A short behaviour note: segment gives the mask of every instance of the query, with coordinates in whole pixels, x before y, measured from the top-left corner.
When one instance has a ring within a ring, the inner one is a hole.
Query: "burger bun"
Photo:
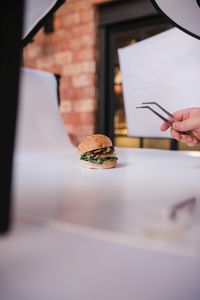
[[[117,162],[115,161],[107,160],[109,161],[104,161],[103,164],[99,164],[86,161],[82,160],[80,162],[82,166],[87,168],[94,169],[104,169],[115,168],[117,164]]]
[[[112,145],[112,142],[110,138],[102,134],[93,134],[95,135],[90,135],[83,137],[78,146],[78,149],[79,153],[83,154],[83,153],[91,151],[98,149],[109,147],[113,146]]]

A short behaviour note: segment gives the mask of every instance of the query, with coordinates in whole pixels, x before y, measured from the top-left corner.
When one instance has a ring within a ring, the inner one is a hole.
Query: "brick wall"
[[[60,87],[61,101],[60,110],[67,130],[74,144],[77,143],[81,136],[94,133],[95,127],[96,96],[97,80],[96,76],[97,48],[97,17],[95,8],[96,4],[104,2],[109,2],[109,0],[69,0],[64,3],[55,14],[54,25],[55,32],[46,34],[42,28],[34,38],[34,42],[29,44],[24,50],[24,66],[39,69],[57,73],[61,75],[61,83]]]

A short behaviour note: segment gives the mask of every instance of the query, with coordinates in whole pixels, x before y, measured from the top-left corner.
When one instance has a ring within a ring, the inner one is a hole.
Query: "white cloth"
[[[134,108],[145,101],[156,101],[170,111],[173,112],[179,109],[195,106],[200,106],[200,84],[199,80],[200,76],[200,41],[188,35],[177,29],[172,29],[146,39],[133,45],[119,49],[119,55],[122,74],[125,108],[126,115],[128,126],[128,134],[132,136],[157,137],[168,137],[170,132],[161,132],[159,128],[162,122],[161,120],[148,110],[138,110]]]

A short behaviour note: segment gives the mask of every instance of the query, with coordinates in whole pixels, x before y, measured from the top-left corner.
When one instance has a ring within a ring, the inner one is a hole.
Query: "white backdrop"
[[[59,110],[57,94],[57,82],[54,74],[47,72],[25,68],[21,68],[20,79],[19,106],[17,120],[17,127],[16,144],[15,155],[34,154],[42,153],[46,156],[49,154],[55,154],[66,153],[74,148],[68,136],[62,119]]]

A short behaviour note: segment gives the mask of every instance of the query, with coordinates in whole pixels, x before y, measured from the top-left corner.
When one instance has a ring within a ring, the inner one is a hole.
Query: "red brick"
[[[63,88],[65,87],[61,86],[61,99],[79,100],[84,99],[91,98],[89,99],[94,99],[95,102],[96,96],[96,90],[94,85],[92,86],[90,86],[82,88],[78,88],[74,89],[72,86],[67,88]]]
[[[70,133],[68,135],[72,144],[75,146],[78,146],[79,142],[79,141],[76,135],[74,135]]]
[[[94,46],[95,42],[95,36],[94,36],[91,34],[88,34],[84,35],[80,37],[82,45],[87,47]]]
[[[65,87],[61,87],[61,93],[60,91],[61,97],[61,99],[73,100],[72,101],[77,99],[77,92],[74,88],[70,87],[66,88]]]
[[[81,138],[86,135],[90,135],[94,133],[94,126],[93,124],[81,125],[82,126],[76,125],[67,124],[65,125],[67,133],[69,134],[76,137],[76,138],[79,142]]]
[[[81,74],[85,73],[89,73],[94,74],[96,69],[96,65],[94,60],[92,61],[84,61],[80,63],[76,63],[68,64],[64,66],[63,66],[62,70],[62,74],[67,76]]]
[[[62,70],[62,74],[68,76],[79,74],[81,73],[81,68],[80,64],[74,63],[75,64],[71,63],[73,64],[68,64],[63,66]]]
[[[44,47],[40,47],[41,51],[41,55],[44,56],[50,56],[54,54],[55,52],[55,48],[53,43],[46,43]]]
[[[71,63],[73,59],[73,53],[70,51],[61,51],[63,52],[58,52],[54,54],[54,56],[55,64],[59,64],[59,65]]]
[[[72,106],[72,101],[68,100],[62,100],[60,104],[60,112],[63,114],[67,113],[72,112],[72,108],[73,104]]]
[[[63,27],[63,19],[61,17],[58,17],[54,18],[54,30],[56,31],[61,28]]]
[[[85,87],[90,86],[94,84],[94,76],[88,74],[85,74],[81,75],[77,75],[72,77],[72,85],[74,88]]]
[[[81,0],[77,1],[71,1],[71,5],[73,5],[73,9],[77,11],[77,10],[81,11],[82,10],[88,10],[90,6],[91,2],[92,1],[84,0]]]
[[[86,24],[77,25],[71,28],[72,37],[73,36],[79,36],[79,37],[83,35],[90,34],[94,33],[95,31],[95,27],[93,23],[84,23]]]
[[[54,64],[54,60],[52,56],[44,56],[46,57],[41,57],[37,59],[36,64],[36,68],[40,69],[44,69],[48,70],[47,69],[52,67]]]
[[[70,138],[72,142],[75,146],[77,146],[83,136],[88,135],[90,135],[94,133],[94,125],[85,125],[79,126],[68,124],[65,125],[66,131],[66,132]]]
[[[82,112],[84,113],[79,113],[80,121],[81,124],[94,124],[95,118],[95,114],[92,112]]]
[[[110,2],[110,0],[93,0],[94,5],[95,4],[98,4],[103,3]]]
[[[73,108],[74,112],[94,112],[96,107],[96,102],[92,99],[80,99],[82,100],[78,100],[74,102]]]
[[[86,124],[92,124],[94,123],[94,119],[95,117],[93,112],[82,113],[78,113],[72,112],[70,113],[66,113],[62,115],[64,120],[65,124],[75,124],[73,125],[81,124],[79,125]]]
[[[34,37],[33,42],[40,43],[38,44],[43,43],[44,39],[44,32],[43,28],[41,29],[40,29]],[[31,47],[32,43],[29,45],[27,45]]]
[[[56,18],[58,18],[64,16],[68,13],[71,12],[72,9],[71,8],[70,2],[68,1],[66,1],[55,13]]]
[[[95,49],[92,47],[88,48],[90,47],[83,49],[75,52],[74,55],[74,59],[75,61],[79,61],[94,60],[95,58]]]
[[[85,125],[85,124],[81,126],[77,126],[76,129],[76,134],[78,141],[80,141],[82,137],[86,135],[90,135],[94,133],[94,126],[93,124],[87,125],[89,124]]]
[[[33,59],[27,59],[27,61],[25,57],[24,60],[24,64],[22,64],[28,68],[35,68],[35,60]]]
[[[67,100],[74,101],[76,100],[75,96],[71,96],[74,94],[70,93],[69,94],[70,88],[70,87],[68,88],[64,87],[66,88],[61,88],[60,91],[60,97],[61,101],[63,100]]]
[[[52,73],[60,75],[61,73],[61,68],[58,66],[50,66],[52,67],[48,67],[48,70],[46,67],[46,71],[52,72]]]
[[[76,131],[76,126],[74,125],[69,124],[65,124],[66,132],[67,130],[68,134],[70,134],[76,136],[77,132]],[[62,115],[63,121],[64,119]]]
[[[87,11],[81,11],[80,14],[80,22],[82,23],[94,21],[95,14],[94,13],[94,9],[91,9]]]
[[[96,90],[94,85],[92,85],[90,86],[76,89],[77,99],[86,98],[92,98],[94,99],[96,94]]]
[[[55,52],[54,53],[60,52],[68,50],[69,51],[71,50],[69,46],[69,41],[67,37],[65,38],[64,38],[60,40],[53,43],[54,45]]]
[[[63,19],[63,26],[68,28],[69,27],[79,24],[81,19],[80,17],[80,13],[79,12],[75,12],[73,13],[72,13],[68,15],[66,15]]]
[[[36,58],[40,55],[41,51],[41,49],[39,45],[34,44],[34,46],[29,48],[28,52],[27,53],[29,58],[32,59]]]
[[[55,36],[57,37],[57,41],[59,42],[63,40],[67,41],[68,39],[68,34],[66,34],[66,29],[64,28],[62,28],[56,32]]]

